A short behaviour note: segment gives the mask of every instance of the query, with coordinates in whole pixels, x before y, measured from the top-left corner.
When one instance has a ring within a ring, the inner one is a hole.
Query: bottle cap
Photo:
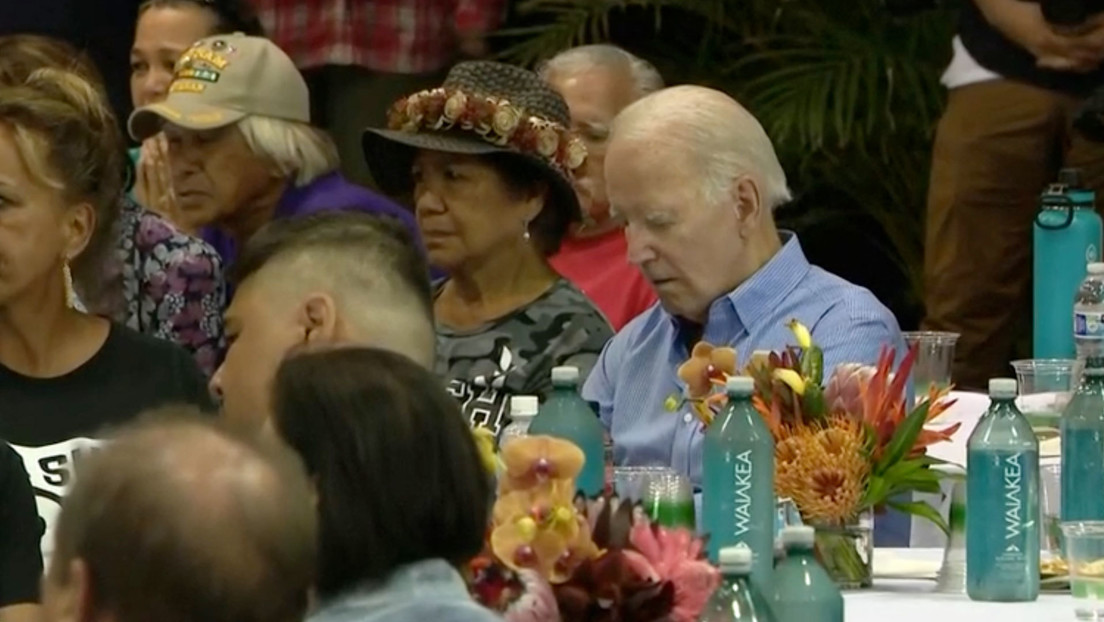
[[[806,525],[795,525],[784,527],[781,532],[781,538],[784,546],[787,550],[798,548],[813,548],[815,541],[815,532],[814,528]]]
[[[1099,275],[1104,273],[1104,263],[1100,262],[1094,262],[1087,265],[1087,270],[1088,274]]]
[[[743,544],[721,548],[719,552],[718,559],[722,571],[726,571],[738,573],[746,573],[750,571],[753,557],[750,548]]]
[[[1017,380],[1010,378],[992,378],[989,382],[989,397],[997,399],[1007,399],[1016,397],[1017,393]]]
[[[1082,188],[1082,173],[1081,169],[1075,168],[1065,168],[1060,170],[1057,182],[1070,188]]]
[[[748,376],[729,376],[726,381],[726,391],[728,394],[742,397],[751,395],[754,391],[754,379]]]
[[[577,367],[569,366],[561,366],[555,367],[551,370],[551,379],[553,383],[577,383],[579,379],[579,371]]]
[[[539,401],[537,396],[525,395],[517,395],[510,398],[510,414],[512,419],[525,418],[527,417],[532,418],[538,414],[539,406]]]

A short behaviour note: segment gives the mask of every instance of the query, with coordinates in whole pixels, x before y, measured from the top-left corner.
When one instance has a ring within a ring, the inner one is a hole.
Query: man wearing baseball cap
[[[217,249],[228,264],[232,263],[239,247],[269,220],[348,208],[396,218],[420,241],[412,214],[398,204],[344,179],[338,170],[340,162],[331,138],[310,124],[310,95],[305,81],[289,57],[268,39],[237,34],[213,36],[196,42],[178,61],[166,100],[136,109],[129,119],[129,132],[139,142],[163,130],[168,140],[172,186],[182,215],[192,223],[204,226],[203,237]]]

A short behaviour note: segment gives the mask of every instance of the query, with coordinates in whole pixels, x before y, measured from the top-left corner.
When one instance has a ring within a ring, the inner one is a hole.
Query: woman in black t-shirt
[[[51,528],[80,456],[97,445],[96,438],[104,427],[122,423],[144,410],[172,402],[210,405],[204,379],[189,355],[172,344],[145,337],[102,318],[74,310],[74,281],[90,288],[102,270],[102,254],[108,250],[124,181],[124,144],[116,122],[99,90],[73,73],[43,68],[20,86],[0,86],[0,434],[21,456],[47,529],[41,543],[46,561],[52,548]]]

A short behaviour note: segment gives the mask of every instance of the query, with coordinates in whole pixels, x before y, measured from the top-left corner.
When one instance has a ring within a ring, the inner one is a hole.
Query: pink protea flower
[[[661,581],[670,581],[675,587],[675,603],[670,618],[674,622],[694,622],[720,582],[719,571],[702,558],[703,541],[687,529],[668,529],[643,523],[635,524],[630,533],[630,540],[634,548],[649,562]]]
[[[824,395],[828,413],[846,413],[852,417],[858,419],[862,417],[863,409],[863,390],[875,373],[876,367],[855,363],[843,363],[836,367],[827,384]]]

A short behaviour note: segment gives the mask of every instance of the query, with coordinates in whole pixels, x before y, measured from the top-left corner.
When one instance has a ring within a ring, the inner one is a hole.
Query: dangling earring
[[[78,301],[74,286],[69,260],[65,259],[62,269],[66,304],[66,308],[76,308]]]
[[[529,229],[529,223],[524,221],[523,225],[524,229],[523,236],[522,236],[524,240],[529,241],[531,236]]]

